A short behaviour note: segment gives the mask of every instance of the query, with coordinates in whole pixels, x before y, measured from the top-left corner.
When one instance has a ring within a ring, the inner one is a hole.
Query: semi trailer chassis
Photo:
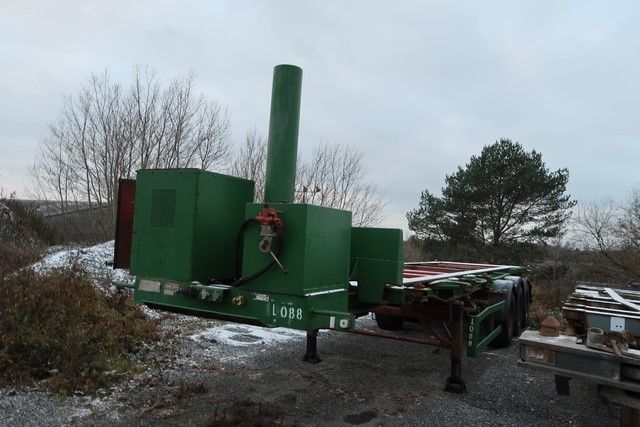
[[[320,330],[331,330],[384,339],[404,341],[442,348],[450,351],[450,374],[446,381],[445,391],[460,393],[467,391],[462,374],[462,364],[465,357],[475,357],[489,345],[504,347],[510,345],[512,336],[518,336],[526,324],[531,292],[531,283],[517,275],[523,271],[520,267],[495,265],[445,262],[404,263],[403,282],[398,284],[386,284],[384,288],[384,305],[363,305],[357,301],[358,283],[351,280],[347,292],[332,292],[326,296],[347,295],[352,306],[345,313],[305,308],[304,298],[297,302],[288,295],[258,294],[258,301],[254,292],[222,284],[182,283],[148,279],[137,279],[135,285],[117,284],[119,288],[135,289],[135,301],[163,310],[183,312],[237,322],[274,327],[289,327],[292,320],[312,318],[311,327],[307,326],[307,342],[303,361],[317,364],[321,359],[318,353],[317,338]],[[424,328],[425,336],[421,338],[396,333],[405,321],[418,323]],[[355,319],[372,313],[382,331],[360,327]],[[175,301],[177,291],[183,293],[183,299]],[[316,298],[322,295],[309,295],[305,298]],[[265,311],[272,316],[263,318]]]
[[[411,340],[451,350],[451,373],[447,382],[447,391],[465,391],[461,365],[464,354],[473,357],[490,343],[506,347],[525,325],[532,285],[522,276],[524,269],[514,266],[444,262],[403,263],[403,235],[400,229],[352,226],[352,212],[347,210],[294,202],[302,74],[300,67],[285,64],[274,67],[264,195],[261,203],[255,203],[255,181],[197,169],[147,169],[137,171],[136,180],[121,180],[116,232],[114,267],[128,268],[137,277],[133,286],[135,302],[166,309],[269,327],[283,327],[307,331],[307,347],[304,360],[318,363],[317,342],[318,330],[327,329],[391,339],[410,340],[399,335],[361,329],[356,323],[357,318],[374,312],[380,329],[398,330],[404,321],[419,322],[428,334],[425,338]]]

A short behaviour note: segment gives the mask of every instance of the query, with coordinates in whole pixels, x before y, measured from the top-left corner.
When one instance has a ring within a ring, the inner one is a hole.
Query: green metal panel
[[[486,308],[481,312],[475,315],[469,315],[467,347],[467,356],[474,357],[484,350],[488,344],[492,342],[501,332],[501,326],[499,325],[483,337],[480,336],[481,330],[481,323],[486,320],[489,316],[493,315],[502,309],[505,305],[505,301],[500,301]]]
[[[327,293],[310,297],[258,292],[244,287],[234,287],[218,285],[207,286],[184,282],[138,278],[136,281],[134,298],[136,302],[155,305],[170,309],[186,310],[197,314],[232,320],[237,322],[258,324],[270,327],[284,327],[302,330],[311,330],[321,328],[328,328],[342,330],[350,330],[354,328],[355,316],[342,308],[345,304],[346,297],[345,293]],[[209,294],[216,294],[215,299],[203,298],[207,292],[197,293],[187,291],[210,289]]]
[[[284,267],[289,271],[285,274],[276,266],[263,275],[242,286],[258,291],[265,291],[294,295],[302,295],[335,289],[343,289],[346,295],[349,279],[349,260],[351,229],[351,212],[306,204],[272,204],[271,206],[280,212],[284,225],[284,245],[280,258]],[[245,232],[243,254],[243,276],[249,275],[259,270],[271,260],[270,254],[261,253],[258,249],[260,226],[254,225]],[[248,204],[246,212],[246,218],[254,217],[261,209],[261,204]],[[346,305],[347,298],[345,294],[344,300]]]
[[[304,204],[272,204],[280,212],[284,225],[284,246],[280,258],[287,271],[287,275],[275,266],[265,274],[238,287],[231,287],[227,285],[208,285],[182,280],[172,280],[156,276],[139,277],[136,282],[134,296],[137,303],[155,304],[166,308],[185,310],[240,322],[307,330],[322,328],[345,330],[353,329],[355,316],[348,312],[349,261],[351,226],[351,212]],[[243,257],[243,275],[249,275],[260,269],[271,260],[270,256],[259,251],[260,225],[254,224],[247,229],[244,236]],[[261,204],[247,203],[245,218],[253,218],[262,208]]]
[[[274,69],[271,104],[265,186],[265,202],[273,203],[278,202],[293,202],[294,198],[299,123],[302,71],[299,67],[291,65],[278,65]]]
[[[151,212],[151,227],[169,228],[173,228],[175,219],[176,191],[175,189],[169,190],[163,190],[157,189],[152,191]]]
[[[396,284],[402,282],[403,257],[403,248],[402,231],[398,229],[356,227],[352,228],[351,248],[351,278],[358,281],[358,301],[365,303],[381,303],[383,299],[384,288],[386,284]]]
[[[138,170],[134,222],[134,230],[132,248],[131,272],[139,276],[183,280],[233,279],[235,259],[234,243],[237,231],[243,219],[244,205],[253,198],[253,182],[233,177],[195,169]]]
[[[244,214],[246,203],[253,201],[254,185],[252,181],[210,172],[202,172],[200,176],[194,238],[192,280],[205,281],[209,279],[222,280],[235,278],[235,272],[236,256],[235,245],[237,233],[244,219]]]
[[[196,208],[198,175],[195,170],[142,170],[137,172],[136,198],[135,202],[131,264],[130,269],[133,274],[144,276],[172,278],[178,280],[188,280],[191,276],[191,259],[192,255],[194,218]]]

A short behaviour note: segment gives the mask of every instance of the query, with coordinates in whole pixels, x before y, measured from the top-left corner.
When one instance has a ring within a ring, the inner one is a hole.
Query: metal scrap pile
[[[597,284],[580,284],[562,307],[562,313],[568,324],[566,334],[582,337],[586,337],[585,344],[589,347],[615,353],[619,356],[630,348],[637,349],[640,336],[640,292],[627,289],[619,289]]]

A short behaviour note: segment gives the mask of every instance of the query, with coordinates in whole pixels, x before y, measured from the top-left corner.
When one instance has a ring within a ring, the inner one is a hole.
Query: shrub
[[[33,263],[40,259],[42,252],[39,247],[30,245],[17,245],[0,241],[0,284],[11,274],[17,270]]]
[[[147,318],[133,303],[127,294],[108,295],[100,291],[90,283],[87,273],[76,267],[39,274],[28,269],[5,278],[0,284],[0,379],[13,383],[33,383],[39,381],[47,388],[64,394],[79,390],[90,393],[132,373],[135,367],[131,355],[136,352],[142,342],[156,340],[158,336],[157,324]]]
[[[562,315],[561,307],[575,288],[575,281],[567,279],[563,279],[553,280],[545,279],[534,273],[532,280],[534,284],[533,288],[529,319],[529,326],[535,329],[539,329],[541,322],[548,316],[554,316],[561,324],[561,329],[564,330],[566,323]]]
[[[23,241],[28,240],[34,243],[43,243],[47,245],[51,245],[61,243],[61,237],[57,231],[47,223],[42,215],[36,211],[34,207],[13,198],[0,199],[0,203],[6,207],[11,213],[11,220],[12,224],[3,224],[11,229],[13,236],[4,236],[6,240],[12,240],[5,237],[13,237],[13,240],[20,239]]]
[[[39,235],[47,236],[47,227],[41,216],[34,211],[30,210],[13,199],[0,199],[0,283],[7,276],[19,269],[40,259],[42,252],[42,242]]]

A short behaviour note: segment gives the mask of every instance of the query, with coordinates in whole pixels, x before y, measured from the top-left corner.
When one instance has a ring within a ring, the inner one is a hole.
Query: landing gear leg
[[[306,352],[302,360],[306,362],[315,364],[321,362],[321,360],[317,353],[317,338],[319,330],[315,329],[313,330],[307,331]]]
[[[446,392],[462,394],[467,391],[465,383],[462,378],[462,360],[465,347],[463,319],[463,303],[458,302],[453,304],[452,311],[452,315],[453,319],[451,331],[451,374],[446,383],[445,390]]]

